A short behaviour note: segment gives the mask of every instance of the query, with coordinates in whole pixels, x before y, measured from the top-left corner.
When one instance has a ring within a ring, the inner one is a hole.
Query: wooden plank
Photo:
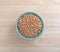
[[[0,0],[0,52],[38,52],[36,51],[41,52],[60,52],[60,0]],[[42,37],[37,40],[33,41],[26,41],[21,39],[17,34],[15,29],[15,25],[17,17],[22,13],[26,11],[34,11],[38,13],[42,16],[44,20],[45,26],[44,32]]]

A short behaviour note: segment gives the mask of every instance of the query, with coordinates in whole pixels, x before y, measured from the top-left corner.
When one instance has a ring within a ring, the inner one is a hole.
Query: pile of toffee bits
[[[32,38],[38,35],[38,33],[40,33],[42,29],[42,23],[40,19],[38,18],[39,17],[33,14],[25,14],[18,22],[19,33],[20,31],[21,33],[21,34],[27,38]]]

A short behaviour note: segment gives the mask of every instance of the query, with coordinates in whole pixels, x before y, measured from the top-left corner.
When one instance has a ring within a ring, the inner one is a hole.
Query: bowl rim
[[[16,31],[17,33],[22,39],[27,40],[34,40],[42,36],[42,34],[44,30],[44,21],[41,15],[35,12],[27,11],[29,12],[25,12],[21,14],[20,14],[16,20]],[[21,18],[24,14],[25,15],[26,14],[33,14],[38,16],[39,20],[43,21],[42,22],[42,29],[40,33],[38,34],[39,35],[33,38],[27,38],[22,35],[19,31],[18,26],[18,22]]]

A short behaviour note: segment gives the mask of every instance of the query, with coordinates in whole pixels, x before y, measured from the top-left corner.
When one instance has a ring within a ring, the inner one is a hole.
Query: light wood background
[[[0,0],[0,52],[60,52],[60,0]],[[17,34],[15,28],[15,23],[18,16],[23,12],[25,12],[26,11],[34,11],[38,13],[43,17],[45,24],[45,29],[42,37],[34,41],[26,41],[21,39]]]

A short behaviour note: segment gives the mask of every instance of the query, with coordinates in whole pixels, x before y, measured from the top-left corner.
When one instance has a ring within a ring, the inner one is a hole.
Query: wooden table
[[[0,52],[60,52],[60,0],[0,0]],[[42,37],[34,41],[26,41],[21,39],[17,34],[15,28],[15,24],[17,17],[22,13],[26,11],[34,11],[38,13],[43,17],[45,24],[45,29]]]

